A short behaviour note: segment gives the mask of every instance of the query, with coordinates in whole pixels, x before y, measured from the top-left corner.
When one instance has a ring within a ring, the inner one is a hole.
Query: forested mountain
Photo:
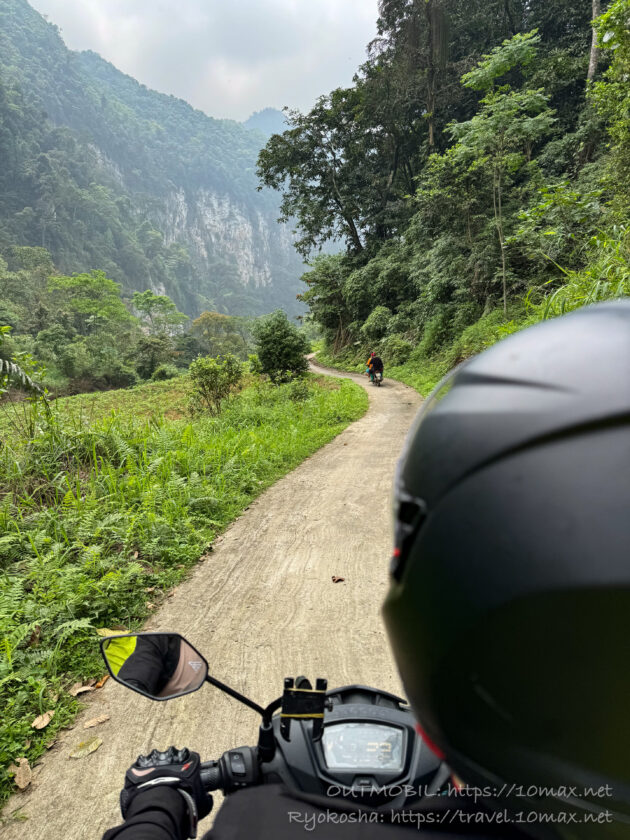
[[[266,108],[262,110],[254,113],[242,124],[248,129],[258,131],[267,138],[276,133],[281,133],[288,127],[283,113],[277,109],[271,108]]]
[[[238,123],[210,118],[178,99],[151,91],[91,52],[77,53],[67,50],[58,31],[23,0],[1,0],[0,17],[0,254],[13,244],[47,248],[60,272],[100,269],[128,290],[152,290],[170,295],[182,310],[193,316],[207,309],[239,314],[255,314],[282,306],[295,313],[301,261],[293,251],[290,230],[277,226],[277,198],[269,191],[256,192],[255,161],[263,138]]]
[[[616,0],[610,5],[594,0],[380,0],[378,33],[351,87],[324,94],[309,113],[290,112],[288,131],[270,138],[258,161],[261,181],[282,193],[284,214],[298,219],[300,253],[315,259],[305,296],[315,320],[324,327],[331,348],[358,360],[366,349],[378,348],[389,365],[411,360],[417,371],[429,367],[437,353],[445,353],[445,368],[528,322],[596,299],[630,293],[627,178],[629,154],[628,80],[630,71],[629,0]],[[318,246],[334,235],[346,242],[345,254],[316,257]],[[595,41],[592,19],[597,16]]]

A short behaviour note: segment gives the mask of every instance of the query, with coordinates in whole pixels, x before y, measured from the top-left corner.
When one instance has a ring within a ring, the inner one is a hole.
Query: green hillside
[[[262,138],[234,121],[212,119],[178,99],[151,91],[92,53],[73,53],[66,48],[58,31],[23,0],[4,0],[0,7],[0,159],[0,254],[12,245],[42,246],[51,252],[56,267],[63,272],[101,269],[129,290],[149,288],[170,295],[182,310],[193,316],[209,308],[236,314],[258,314],[282,305],[295,313],[301,263],[292,250],[290,232],[276,227],[277,199],[268,191],[256,192],[255,162]]]

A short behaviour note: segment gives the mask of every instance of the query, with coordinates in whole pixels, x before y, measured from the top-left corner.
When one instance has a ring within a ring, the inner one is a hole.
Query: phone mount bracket
[[[312,737],[314,741],[320,740],[323,732],[323,723],[326,701],[327,679],[317,678],[315,690],[307,680],[300,679],[296,688],[296,681],[292,678],[285,678],[281,709],[280,733],[285,741],[290,741],[290,731],[292,719],[313,721]]]

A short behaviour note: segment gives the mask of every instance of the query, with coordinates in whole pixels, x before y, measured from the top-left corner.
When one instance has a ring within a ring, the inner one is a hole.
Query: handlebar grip
[[[218,761],[209,761],[201,764],[200,774],[202,783],[205,789],[209,791],[216,790],[222,788],[224,785],[223,775]]]

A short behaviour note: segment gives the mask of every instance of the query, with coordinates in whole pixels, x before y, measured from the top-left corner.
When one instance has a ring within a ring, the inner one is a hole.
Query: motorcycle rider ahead
[[[382,360],[372,351],[366,363],[367,368],[367,372],[369,376],[371,382],[374,382],[374,377],[376,373],[383,373],[384,367]]]
[[[630,837],[630,667],[630,302],[594,305],[514,335],[452,371],[426,402],[407,439],[395,478],[395,537],[390,588],[382,612],[408,698],[420,722],[425,741],[453,770],[456,787],[408,812],[406,820],[357,823],[349,818],[362,809],[352,803],[320,799],[272,785],[249,788],[227,796],[208,839],[303,837],[310,824],[326,838],[394,839],[413,835],[430,840],[460,837],[553,838],[568,840]],[[152,768],[130,768],[120,800],[126,823],[105,833],[105,840],[179,840],[191,834],[191,801],[203,818],[213,804],[200,782],[198,754],[185,752],[156,755]],[[138,791],[139,782],[149,777],[158,786]]]

